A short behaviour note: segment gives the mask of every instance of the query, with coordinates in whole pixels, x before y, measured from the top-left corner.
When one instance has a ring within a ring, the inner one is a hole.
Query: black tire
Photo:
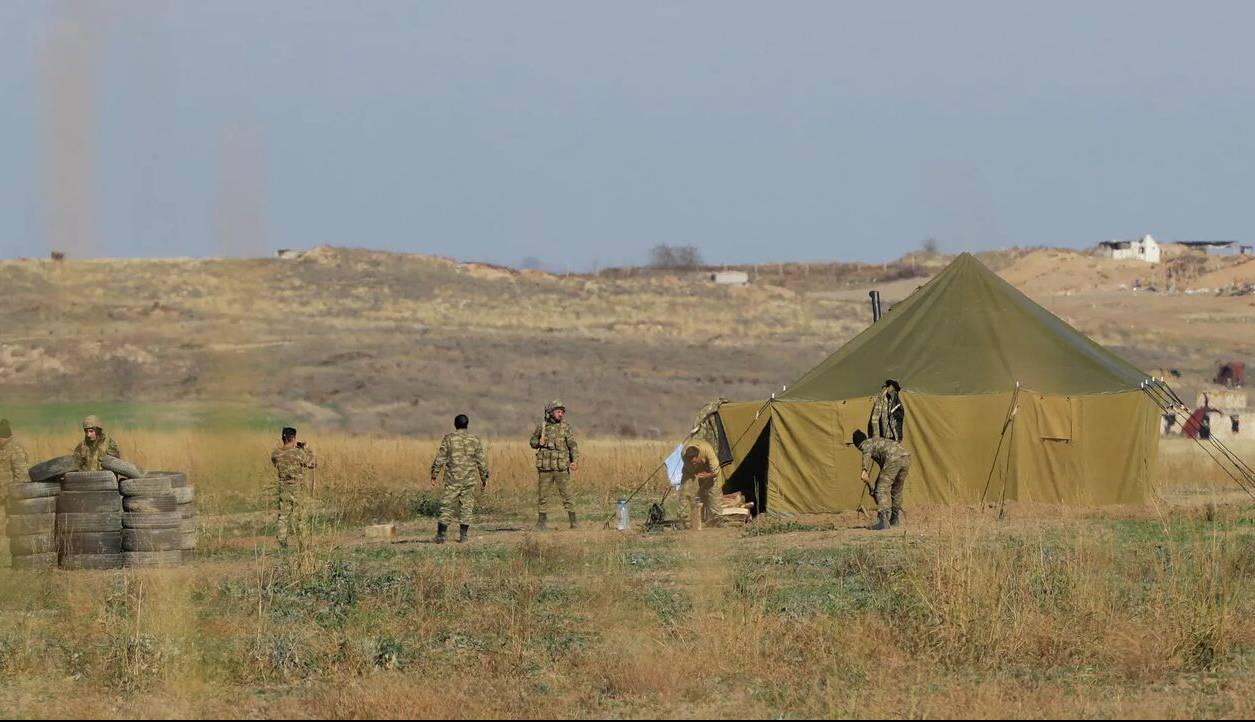
[[[182,522],[181,513],[176,512],[157,512],[153,513],[131,512],[122,512],[122,523],[125,528],[136,529],[158,529],[179,528]]]
[[[116,532],[122,529],[122,512],[110,512],[96,514],[84,513],[65,513],[56,515],[57,530],[58,534],[69,534],[93,532]]]
[[[9,500],[18,500],[55,497],[61,492],[61,482],[19,482],[9,486]]]
[[[123,552],[124,563],[125,567],[175,567],[181,565],[183,561],[183,552],[179,550],[166,550],[168,551],[134,552]]]
[[[39,534],[16,536],[8,539],[10,547],[10,553],[14,556],[26,556],[34,554],[56,553],[56,546],[55,535],[51,533]]]
[[[33,465],[28,471],[29,479],[33,482],[47,482],[59,479],[64,475],[77,469],[77,460],[72,456],[61,456]]]
[[[195,499],[195,488],[190,486],[186,486],[182,487],[175,487],[173,490],[175,496],[178,504],[187,504],[194,503]]]
[[[56,508],[57,513],[94,514],[117,512],[122,512],[122,497],[115,491],[67,492],[62,493],[57,499]]]
[[[141,496],[148,497],[173,495],[173,490],[169,477],[154,477],[152,478],[141,478],[125,479],[120,482],[121,493],[126,496]]]
[[[101,458],[101,466],[105,469],[113,472],[123,479],[131,479],[143,477],[145,474],[141,468],[130,462],[116,457],[106,456]]]
[[[61,488],[62,492],[71,491],[77,492],[92,491],[118,491],[118,481],[116,475],[109,470],[94,471],[70,472],[65,475]]]
[[[58,515],[45,513],[15,516],[8,516],[6,532],[9,537],[13,537],[43,534],[51,535],[54,530]]]
[[[149,471],[146,475],[147,478],[164,477],[170,477],[172,488],[188,487],[188,479],[185,473],[173,471]]]
[[[147,513],[166,512],[178,512],[178,506],[174,495],[148,497],[144,496],[129,496],[123,498],[122,509],[127,512]]]
[[[10,499],[6,505],[8,516],[18,516],[22,515],[55,513],[57,508],[57,497],[43,497],[42,498],[20,499]]]
[[[57,550],[64,555],[101,554],[114,554],[121,553],[123,549],[122,532],[95,532],[64,534],[58,535],[57,542]]]
[[[178,505],[178,510],[181,514],[183,519],[192,519],[196,517],[197,513],[196,504],[194,503],[182,504]]]
[[[57,567],[58,555],[54,552],[53,552],[26,555],[14,555],[12,558],[12,569],[47,569]]]
[[[94,569],[98,570],[109,569],[117,569],[123,567],[123,553],[112,553],[108,554],[63,554],[60,558],[60,563],[63,568],[70,569]]]
[[[122,533],[122,547],[124,551],[146,552],[151,551],[167,551],[178,550],[182,548],[182,530],[177,528],[169,528],[165,529],[124,529]]]

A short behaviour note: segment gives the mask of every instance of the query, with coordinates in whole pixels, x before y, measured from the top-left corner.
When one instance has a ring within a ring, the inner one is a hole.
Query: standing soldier
[[[885,438],[900,442],[903,438],[902,432],[905,413],[900,400],[900,385],[896,380],[888,379],[876,399],[869,419],[868,430],[869,436],[873,438]]]
[[[28,456],[24,448],[13,436],[9,420],[0,418],[0,501],[8,499],[9,485],[28,481]]]
[[[854,431],[852,442],[862,452],[861,479],[866,484],[869,480],[873,461],[880,465],[880,471],[874,487],[874,495],[878,508],[878,519],[872,530],[883,530],[899,524],[902,520],[903,487],[909,471],[911,458],[900,442],[884,438],[869,439],[862,431]]]
[[[296,536],[299,549],[303,549],[307,531],[305,518],[307,502],[305,497],[306,471],[317,467],[315,455],[304,443],[296,440],[297,430],[286,426],[282,431],[282,444],[272,452],[271,461],[277,472],[276,496],[277,518],[276,535],[279,546],[284,549],[288,548],[289,533]]]
[[[73,453],[77,463],[77,471],[97,471],[103,469],[101,461],[106,455],[121,459],[121,455],[116,441],[103,430],[101,423],[96,415],[90,415],[83,420],[82,425],[84,433],[84,439],[75,449]]]
[[[469,419],[465,414],[456,416],[454,421],[455,431],[444,436],[431,467],[431,480],[434,487],[443,471],[445,488],[435,543],[444,544],[448,527],[456,517],[459,522],[459,543],[466,543],[473,515],[476,487],[485,488],[489,477],[483,442],[468,431]]]
[[[537,426],[530,439],[530,446],[536,450],[536,466],[538,473],[538,530],[546,530],[548,486],[556,485],[569,518],[570,528],[577,528],[576,517],[569,487],[570,473],[578,470],[578,447],[572,428],[564,420],[566,410],[562,402],[555,400],[546,406],[545,421]]]

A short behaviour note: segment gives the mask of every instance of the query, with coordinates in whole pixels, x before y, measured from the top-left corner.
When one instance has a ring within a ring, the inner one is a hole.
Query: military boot
[[[890,522],[890,526],[896,527],[903,521],[903,513],[901,508],[895,508],[891,510]]]
[[[459,536],[458,543],[466,543],[468,540],[469,524],[461,524],[459,528]]]
[[[869,528],[876,531],[885,530],[890,528],[890,510],[880,510],[878,513],[878,517],[877,522]]]
[[[577,529],[578,527],[576,516],[575,512],[571,511],[572,512],[568,512],[569,522],[570,529]]]
[[[438,544],[442,544],[446,542],[447,525],[442,522],[438,522],[437,533],[434,539],[434,543]]]
[[[547,530],[546,522],[547,518],[547,513],[538,513],[538,521],[535,528],[539,531],[543,531]]]

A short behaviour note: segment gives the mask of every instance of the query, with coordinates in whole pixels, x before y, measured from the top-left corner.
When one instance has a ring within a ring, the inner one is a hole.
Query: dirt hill
[[[127,402],[158,405],[242,402],[278,418],[355,431],[431,434],[445,430],[452,415],[465,410],[489,435],[525,434],[547,400],[560,396],[570,405],[574,422],[590,433],[648,437],[682,430],[699,404],[719,394],[739,399],[763,398],[816,363],[868,324],[866,289],[881,288],[890,304],[910,293],[947,260],[943,256],[911,257],[889,264],[791,264],[750,267],[751,285],[739,288],[710,284],[707,272],[609,271],[593,276],[558,276],[423,256],[321,247],[293,260],[9,261],[0,264],[0,378],[6,402]],[[1216,360],[1255,356],[1255,297],[1187,293],[1179,268],[1210,287],[1240,283],[1255,267],[1242,259],[1171,261],[1157,269],[1067,251],[1035,250],[990,255],[987,262],[1056,313],[1146,368],[1182,367],[1189,381],[1202,381]]]

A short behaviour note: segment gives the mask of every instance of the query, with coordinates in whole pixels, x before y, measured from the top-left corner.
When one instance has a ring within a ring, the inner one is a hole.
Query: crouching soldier
[[[444,436],[431,467],[431,483],[437,486],[442,472],[444,477],[444,490],[435,543],[444,544],[448,527],[456,518],[459,524],[459,543],[466,543],[473,516],[476,491],[485,487],[489,477],[483,442],[468,431],[469,421],[467,415],[458,415],[454,421],[455,431]]]
[[[902,520],[902,504],[904,484],[909,471],[911,458],[901,443],[887,438],[869,438],[861,431],[855,431],[852,442],[862,452],[861,479],[866,484],[869,480],[873,461],[881,467],[874,488],[874,495],[878,509],[878,518],[872,530],[881,530],[898,525]]]

